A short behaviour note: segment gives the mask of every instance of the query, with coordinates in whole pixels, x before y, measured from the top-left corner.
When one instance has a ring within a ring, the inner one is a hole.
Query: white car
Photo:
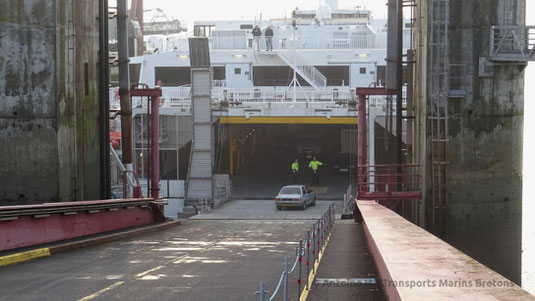
[[[282,187],[275,199],[275,204],[277,209],[280,210],[284,207],[297,207],[303,210],[309,205],[314,207],[316,204],[316,196],[314,192],[309,188],[305,185],[290,185]]]

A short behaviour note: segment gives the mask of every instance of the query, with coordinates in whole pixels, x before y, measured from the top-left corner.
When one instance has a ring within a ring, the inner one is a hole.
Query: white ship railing
[[[292,88],[282,87],[278,89],[274,89],[270,87],[266,90],[260,89],[232,89],[220,91],[216,91],[214,94],[215,98],[221,101],[226,101],[244,103],[254,103],[283,102],[290,103],[294,102],[294,92]],[[353,94],[354,91],[348,88],[321,90],[307,89],[303,88],[295,91],[295,102],[333,102],[348,101],[354,99]]]
[[[322,90],[318,90],[307,87],[295,91],[295,101],[293,88],[284,86],[285,87],[267,87],[245,88],[235,88],[213,87],[212,92],[212,98],[214,104],[226,102],[235,105],[251,103],[286,103],[290,104],[296,102],[301,103],[334,103],[347,102],[355,99],[354,94],[354,90],[347,87],[339,87]],[[184,86],[180,87],[162,87],[162,96],[160,99],[161,107],[189,108],[191,87],[189,86]],[[132,99],[132,106],[135,108],[147,108],[147,98],[136,97]],[[119,103],[119,100],[115,93],[110,93],[110,103]]]
[[[312,81],[311,84],[319,88],[323,89],[326,87],[327,81],[326,77],[316,68],[303,62],[299,56],[298,51],[287,50],[289,51],[278,51],[279,56],[287,63],[293,68],[297,68],[296,71],[302,75],[307,81]]]
[[[235,105],[248,104],[276,103],[281,105],[285,103],[289,105],[293,104],[293,89],[285,86],[282,87],[231,88],[215,87],[212,90],[213,104],[225,102]],[[355,100],[355,90],[347,87],[335,87],[324,90],[317,90],[307,87],[296,91],[296,103],[321,103],[326,104],[345,103],[349,101]],[[190,109],[190,91],[191,87],[186,86],[180,87],[162,87],[161,107],[183,108]],[[369,107],[380,107],[385,108],[388,104],[386,96],[370,96],[368,101]],[[110,104],[111,108],[120,109],[120,104],[118,93],[118,88],[110,88]],[[147,108],[147,99],[137,97],[132,100],[132,106],[139,108]],[[403,92],[403,106],[406,107],[406,91]],[[395,112],[395,96],[390,105]]]
[[[342,37],[334,36],[333,34],[325,35],[301,36],[298,48],[301,49],[374,49],[379,47],[377,35],[373,33],[367,34],[357,34],[349,32],[348,36]],[[254,49],[254,40],[252,35],[248,34],[235,36],[231,35],[220,36],[216,35],[208,38],[209,44],[211,50],[250,50]],[[162,44],[158,46],[158,52],[162,52],[162,47],[166,50],[164,52],[189,52],[189,45],[187,42],[187,37],[175,37],[167,42],[166,46]],[[292,35],[275,35],[272,39],[272,46],[273,50],[293,49],[292,40],[294,39]],[[265,50],[267,46],[265,36],[260,36],[258,43],[261,50]]]

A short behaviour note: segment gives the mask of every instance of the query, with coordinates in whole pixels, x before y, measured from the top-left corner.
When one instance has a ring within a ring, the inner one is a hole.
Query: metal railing
[[[124,170],[122,174],[123,180],[123,198],[130,198],[131,195],[134,198],[143,198],[143,193],[142,195],[141,187],[138,175],[135,171],[128,170]]]
[[[264,87],[248,88],[233,88],[213,87],[212,92],[213,105],[224,101],[235,105],[249,103],[293,103],[294,90],[285,86],[283,87]],[[304,87],[295,91],[295,101],[302,103],[346,103],[354,99],[354,92],[349,88],[341,87],[323,90],[318,90],[308,87]],[[162,96],[160,99],[162,107],[174,107],[189,108],[191,100],[190,96],[191,90],[191,86],[185,86],[181,87],[166,87],[162,88]],[[147,108],[147,98],[134,97],[132,100],[133,107],[142,108]],[[110,93],[110,103],[119,103],[119,100],[114,93]]]
[[[376,165],[358,166],[357,187],[357,198],[364,200],[383,200],[392,199],[401,200],[420,199],[422,193],[421,189],[422,185],[421,165],[415,164],[390,164],[388,165]]]
[[[278,88],[270,88],[266,89],[230,89],[215,91],[214,98],[222,100],[239,102],[242,103],[257,103],[280,102],[293,102],[294,91],[290,88],[286,87]],[[319,90],[303,88],[295,91],[295,102],[330,102],[332,103],[341,101],[346,102],[354,98],[352,91],[349,89],[339,89]]]
[[[333,228],[335,219],[334,207],[334,203],[329,206],[327,211],[313,225],[306,235],[305,240],[301,239],[297,248],[296,246],[296,257],[291,267],[288,261],[288,256],[285,257],[282,266],[282,271],[277,285],[272,294],[266,290],[266,286],[264,282],[260,283],[259,290],[255,294],[256,300],[263,301],[273,301],[282,288],[282,297],[284,301],[288,300],[290,294],[289,289],[289,279],[293,272],[297,273],[297,299],[299,299],[304,290],[310,290],[312,283],[309,283],[312,274],[316,273],[316,265],[323,254]],[[304,287],[303,288],[302,274],[303,270],[306,270]],[[307,259],[303,268],[303,258]]]
[[[520,61],[522,62],[535,60],[535,26],[491,26],[490,35],[490,59],[500,61]]]
[[[300,49],[371,49],[384,48],[386,45],[380,45],[376,34],[371,32],[367,33],[363,32],[351,32],[347,35],[343,36],[337,36],[333,34],[322,34],[302,33],[296,32],[295,36],[292,34],[277,34],[272,37],[272,50],[278,50],[293,49],[294,47]],[[208,37],[209,45],[211,50],[266,50],[267,47],[265,35],[256,39],[250,34],[246,34],[242,32],[213,32],[213,36]],[[155,52],[157,47],[159,53],[166,52],[189,52],[189,45],[187,42],[188,37],[174,37],[164,41],[157,41],[149,45],[148,53]]]
[[[327,81],[326,77],[316,68],[314,66],[306,64],[302,61],[296,51],[288,50],[290,51],[278,51],[279,56],[289,64],[293,68],[297,68],[296,71],[304,77],[307,81],[311,79],[313,85],[322,89],[326,88]]]

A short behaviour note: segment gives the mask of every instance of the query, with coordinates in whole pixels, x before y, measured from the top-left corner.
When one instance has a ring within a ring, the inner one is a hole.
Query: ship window
[[[226,78],[225,70],[225,66],[214,66],[213,69],[213,79],[216,80],[225,80]]]
[[[253,25],[251,24],[241,24],[240,27],[240,29],[253,29]]]
[[[212,36],[212,30],[214,26],[215,25],[195,25],[194,28],[194,36],[201,37],[208,37]]]
[[[297,15],[296,13],[296,18],[307,19],[311,19],[315,18],[315,14],[304,14],[298,13]]]
[[[241,68],[235,68],[234,70],[234,74],[238,75],[241,74]]]
[[[366,74],[366,68],[360,68],[360,74]]]
[[[386,66],[382,65],[384,66],[379,65],[378,67],[377,65],[377,82],[380,82],[384,84],[386,79]]]
[[[138,83],[140,80],[140,76],[141,64],[130,64],[129,67],[129,74],[130,82],[133,83]]]
[[[178,86],[191,84],[190,67],[155,67],[155,82],[161,81],[162,86]]]
[[[254,86],[288,86],[292,80],[293,76],[293,72],[289,66],[253,66],[252,74]],[[310,84],[306,81],[297,73],[297,78],[301,86],[310,86]]]
[[[349,86],[349,66],[314,66],[327,78],[327,86]]]

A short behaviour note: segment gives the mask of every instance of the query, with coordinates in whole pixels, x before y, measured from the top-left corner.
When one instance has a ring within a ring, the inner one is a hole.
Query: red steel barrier
[[[164,220],[163,213],[160,209],[164,202],[151,199],[128,199],[124,200],[107,200],[41,204],[37,205],[11,206],[0,207],[0,251],[7,250],[74,238],[138,226],[145,225]]]

